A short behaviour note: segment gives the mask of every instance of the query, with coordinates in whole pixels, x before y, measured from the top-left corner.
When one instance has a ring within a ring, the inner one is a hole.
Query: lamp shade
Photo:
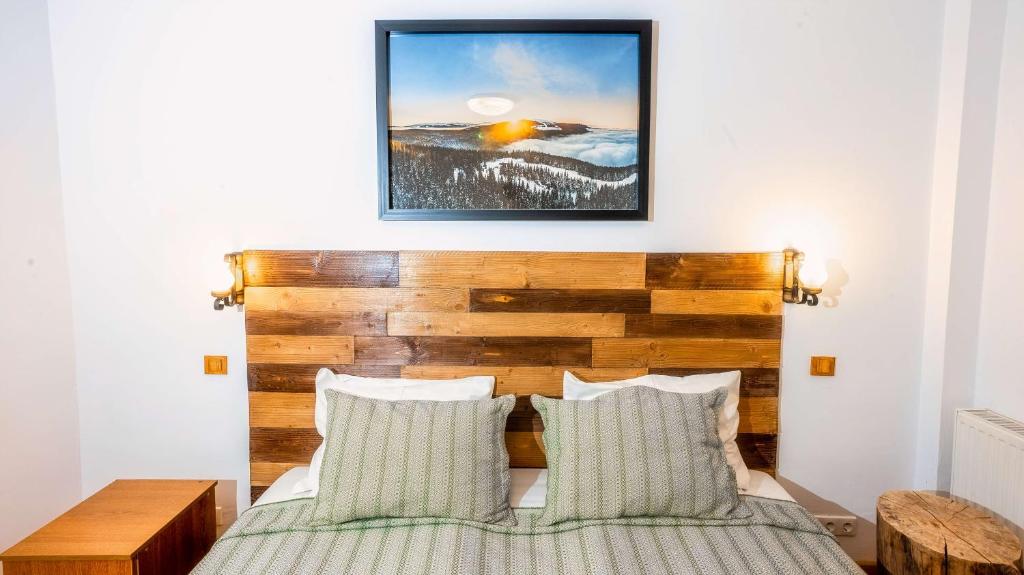
[[[235,288],[235,275],[233,270],[229,267],[224,267],[217,280],[217,284],[214,291],[218,293],[229,293]]]
[[[815,289],[821,289],[828,279],[828,273],[824,263],[820,258],[806,258],[799,270],[799,277],[801,285],[806,288]]]

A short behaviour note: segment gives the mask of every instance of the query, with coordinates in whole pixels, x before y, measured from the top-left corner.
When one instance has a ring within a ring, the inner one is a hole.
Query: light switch
[[[225,375],[228,371],[228,360],[227,356],[214,356],[206,355],[204,358],[204,370],[205,374],[214,374]]]
[[[810,375],[815,376],[822,376],[831,377],[835,375],[835,370],[836,358],[828,356],[812,356],[810,364]]]

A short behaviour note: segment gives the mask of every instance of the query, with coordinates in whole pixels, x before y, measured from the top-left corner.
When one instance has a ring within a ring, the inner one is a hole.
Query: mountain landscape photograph
[[[639,142],[640,94],[640,39],[638,33],[391,33],[389,40],[388,178],[391,210],[637,210],[640,200]]]

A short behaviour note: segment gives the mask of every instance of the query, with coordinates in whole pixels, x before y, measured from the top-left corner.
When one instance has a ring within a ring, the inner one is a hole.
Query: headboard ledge
[[[740,448],[749,467],[774,473],[777,448],[779,369],[781,352],[783,253],[686,253],[393,251],[247,251],[243,254],[250,423],[251,484],[254,498],[290,467],[306,465],[321,439],[313,427],[314,373],[321,367],[361,376],[445,379],[470,375],[495,375],[498,393],[561,395],[562,371],[569,370],[586,381],[606,381],[653,373],[680,375],[742,369]],[[513,467],[544,467],[541,420],[526,400],[520,400],[508,423],[507,442]]]

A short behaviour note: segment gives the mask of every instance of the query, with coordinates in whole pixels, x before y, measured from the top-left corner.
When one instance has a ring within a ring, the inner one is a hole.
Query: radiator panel
[[[957,413],[953,451],[951,493],[984,506],[1019,526],[1024,526],[1024,424],[990,410],[960,409]]]

